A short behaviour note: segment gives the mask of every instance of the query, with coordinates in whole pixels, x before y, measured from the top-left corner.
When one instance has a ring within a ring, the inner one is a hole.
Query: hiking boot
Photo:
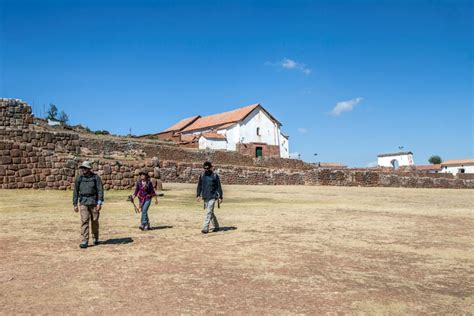
[[[88,246],[88,242],[86,241],[81,243],[80,243],[79,247],[83,249],[87,248]]]
[[[221,229],[219,227],[215,227],[212,231],[213,232],[217,232]]]
[[[99,245],[99,240],[97,239],[93,239],[93,245],[95,246]]]
[[[148,224],[144,226],[143,230],[147,231],[150,230],[150,225]]]
[[[202,235],[203,234],[207,234],[208,232],[208,230],[201,230]]]
[[[144,226],[140,225],[138,228],[143,231],[144,230]]]

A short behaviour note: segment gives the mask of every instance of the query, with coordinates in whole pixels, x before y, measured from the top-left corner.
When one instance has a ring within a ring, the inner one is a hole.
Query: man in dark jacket
[[[209,230],[210,221],[212,220],[214,228],[213,231],[215,232],[219,230],[219,224],[216,217],[214,213],[214,208],[216,201],[221,204],[223,200],[223,193],[219,177],[212,169],[212,164],[207,161],[203,164],[204,172],[201,176],[200,174],[197,190],[197,202],[201,201],[201,197],[204,201],[204,207],[206,210],[206,214],[203,226],[201,231],[203,234],[207,234]]]
[[[77,177],[75,181],[73,196],[74,212],[80,212],[81,220],[81,229],[82,241],[79,246],[82,248],[87,248],[89,239],[89,220],[92,224],[93,244],[98,246],[99,240],[99,215],[104,199],[103,187],[101,177],[92,172],[92,167],[90,162],[84,161],[80,167],[81,172],[82,174]]]

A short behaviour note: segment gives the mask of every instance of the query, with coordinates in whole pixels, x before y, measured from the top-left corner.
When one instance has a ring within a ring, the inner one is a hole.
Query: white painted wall
[[[461,168],[465,169],[465,173],[474,173],[474,164],[469,163],[467,164],[459,165],[455,165],[443,166],[441,171],[439,172],[444,173],[448,173],[457,174]]]
[[[289,146],[289,142],[288,138],[284,137],[280,131],[280,157],[284,158],[288,158],[290,157]]]
[[[261,109],[257,108],[245,119],[240,123],[240,138],[244,137],[242,143],[253,143],[251,142],[264,143],[270,145],[279,145],[279,136],[280,132],[279,128],[276,123],[271,120]],[[260,130],[260,135],[257,135],[257,128],[261,129]]]
[[[394,155],[390,156],[378,157],[378,166],[385,167],[393,167],[391,162],[395,159],[398,160],[399,166],[410,166],[414,165],[413,155],[411,154],[404,154],[402,155]]]
[[[227,148],[227,141],[224,139],[209,139],[203,136],[204,137],[200,137],[199,142],[199,149],[203,149],[222,150],[226,150]]]
[[[236,151],[236,145],[239,141],[239,131],[240,129],[239,124],[235,124],[226,129],[218,130],[217,133],[225,135],[227,139],[226,148],[227,150],[232,151]]]

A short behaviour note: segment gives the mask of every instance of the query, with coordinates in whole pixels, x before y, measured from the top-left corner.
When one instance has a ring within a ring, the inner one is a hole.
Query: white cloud
[[[266,62],[265,65],[270,66],[274,66],[289,70],[295,70],[300,71],[305,74],[307,75],[311,74],[312,70],[305,65],[307,64],[297,62],[291,59],[287,58],[283,58],[281,61],[274,63],[270,62]]]
[[[330,113],[334,116],[339,116],[341,113],[349,111],[352,111],[353,108],[363,100],[363,98],[359,97],[357,98],[345,101],[338,102]]]
[[[301,127],[297,129],[298,132],[304,134],[308,132],[308,129],[304,128],[301,128]]]

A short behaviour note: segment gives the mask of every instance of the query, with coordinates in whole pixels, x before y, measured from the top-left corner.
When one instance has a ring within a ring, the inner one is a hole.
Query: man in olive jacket
[[[216,216],[214,212],[214,208],[216,201],[221,204],[223,200],[223,193],[221,184],[219,176],[213,172],[211,163],[207,161],[203,165],[204,173],[200,175],[198,183],[196,197],[197,195],[197,202],[201,201],[201,197],[204,201],[204,207],[206,210],[206,214],[204,222],[201,231],[203,234],[207,234],[209,230],[209,226],[212,219],[214,228],[213,231],[216,232],[219,230],[219,224],[217,220]]]
[[[74,187],[73,198],[74,211],[78,213],[80,209],[81,223],[81,229],[82,241],[80,244],[80,248],[87,248],[89,239],[89,220],[92,224],[93,244],[98,246],[99,242],[99,218],[100,212],[104,199],[103,185],[100,176],[92,172],[92,167],[90,161],[84,161],[80,167],[81,173],[76,179]]]

